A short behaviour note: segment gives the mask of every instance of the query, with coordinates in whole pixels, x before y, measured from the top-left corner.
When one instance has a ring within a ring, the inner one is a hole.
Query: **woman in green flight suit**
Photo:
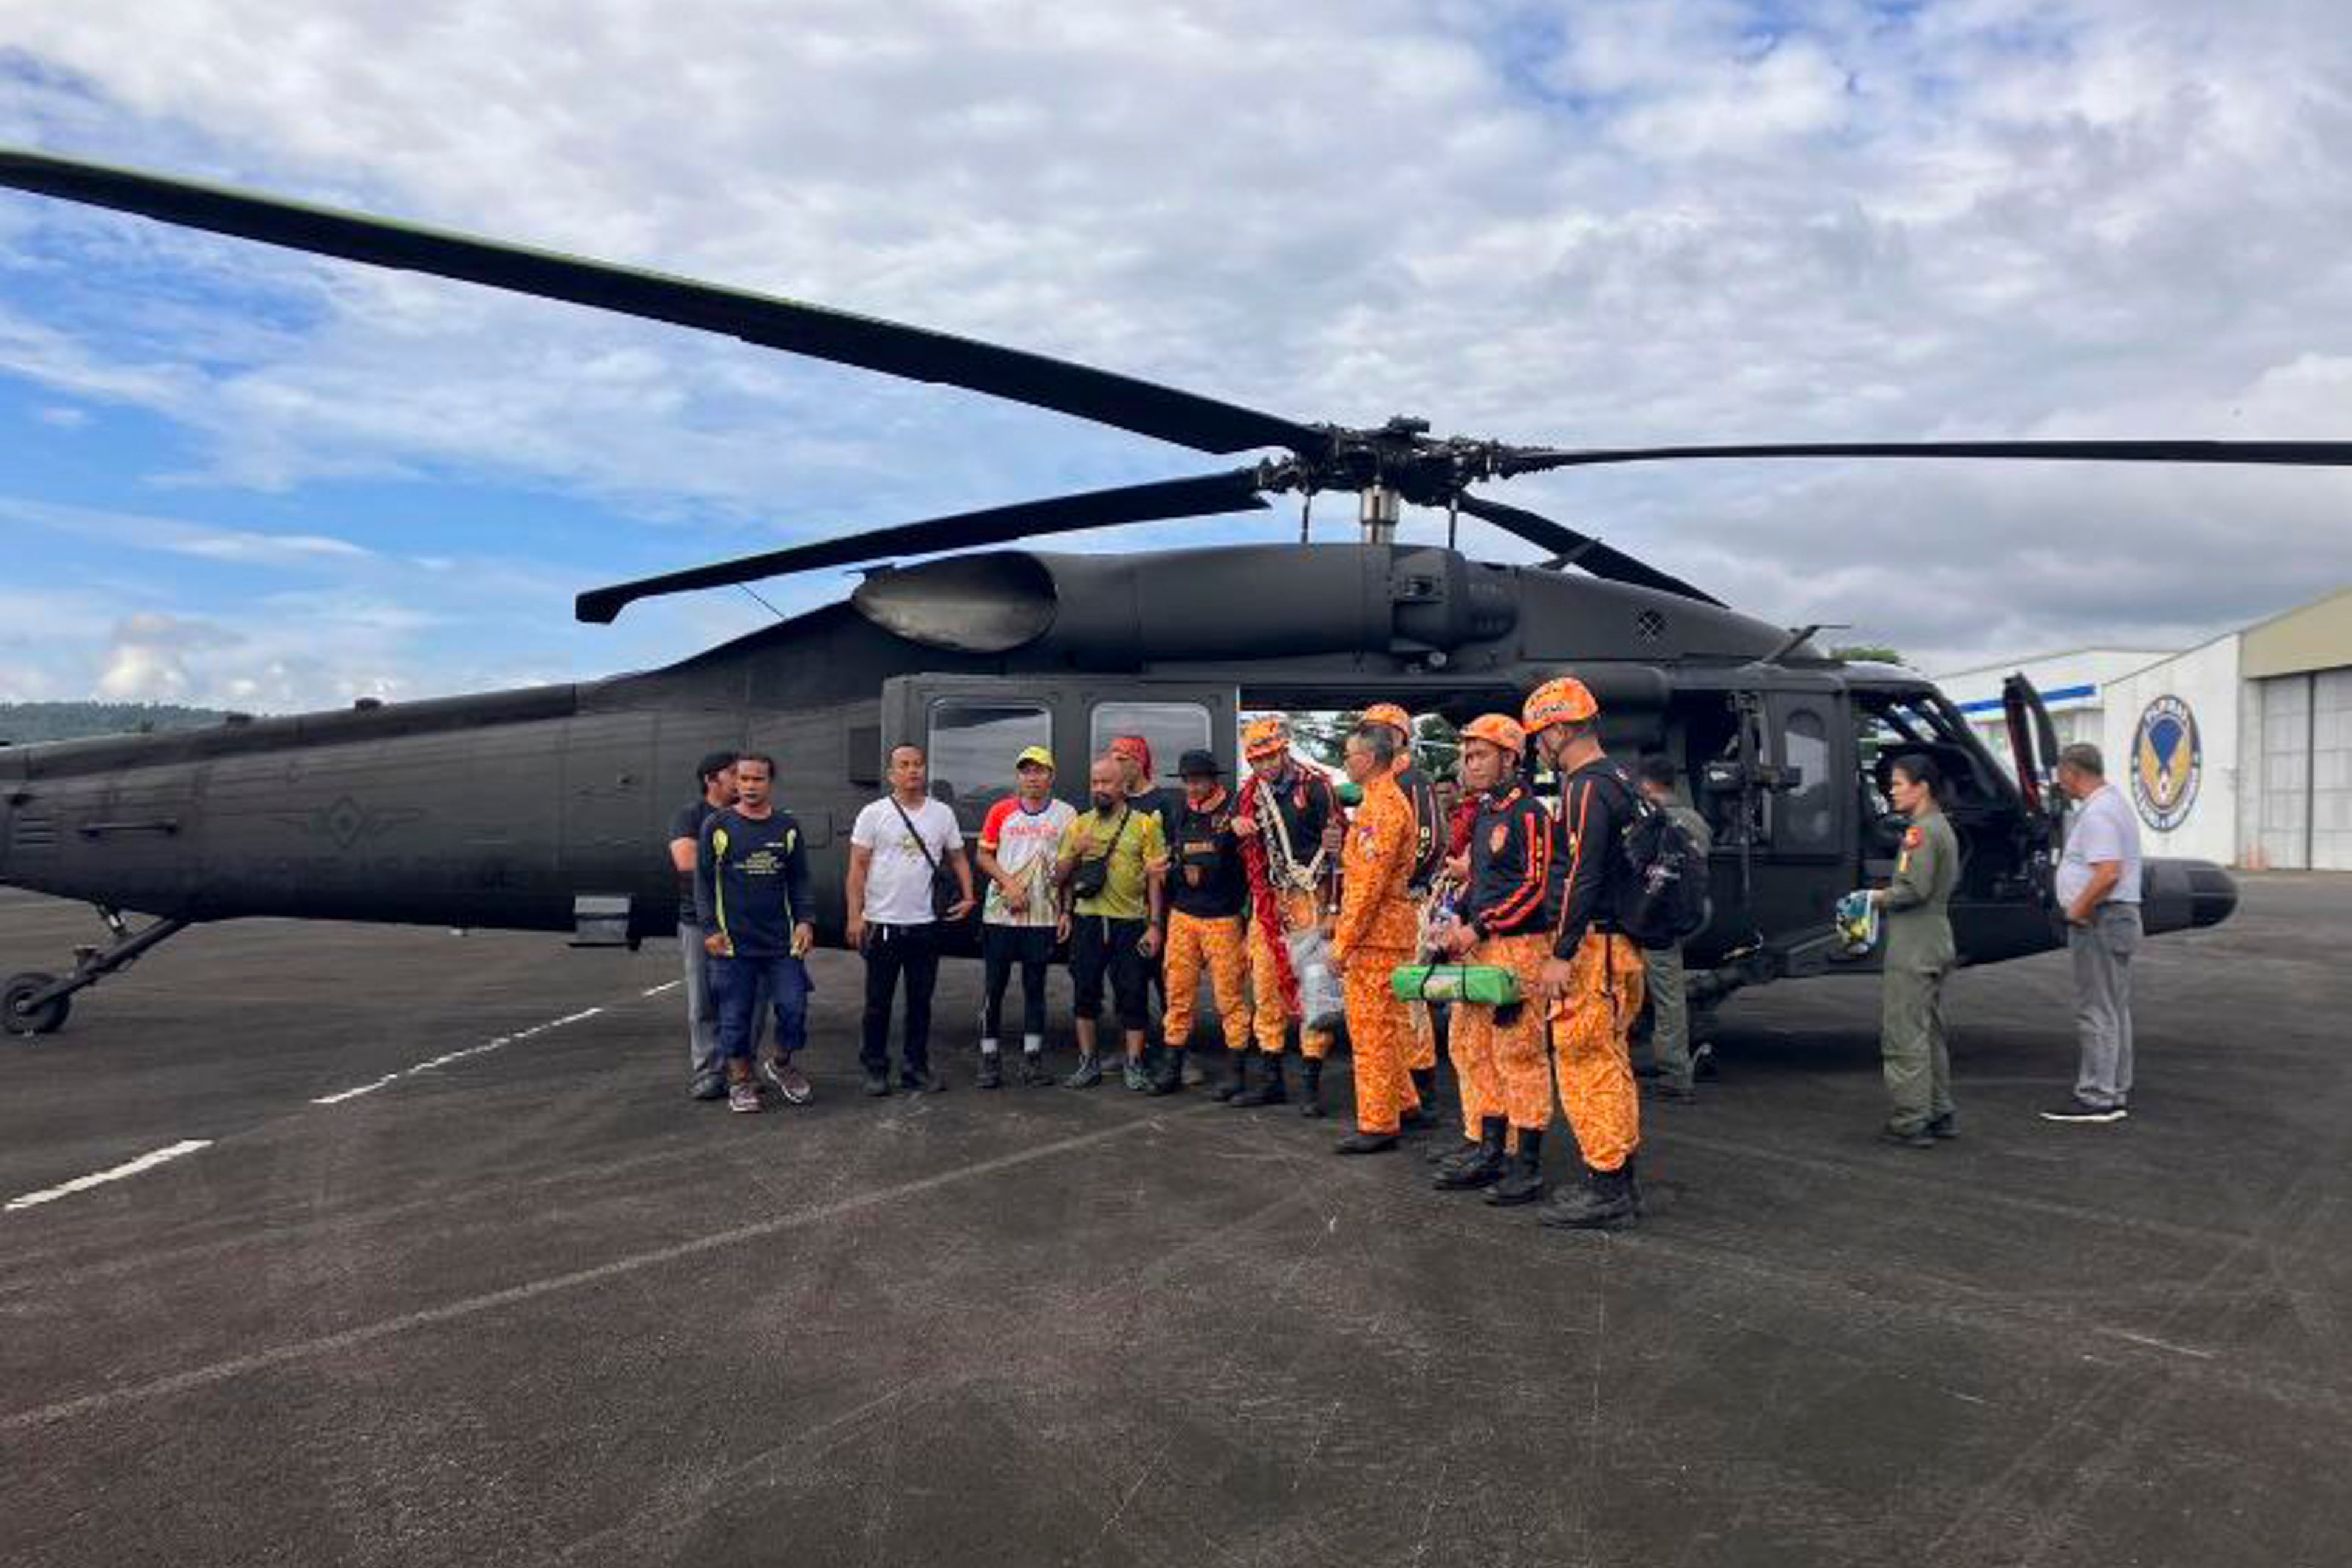
[[[1910,753],[1892,765],[1889,793],[1894,805],[1910,819],[1892,881],[1873,894],[1884,915],[1882,1053],[1891,1114],[1881,1134],[1887,1141],[1924,1149],[1956,1134],[1941,1000],[1944,980],[1956,965],[1956,949],[1948,909],[1958,874],[1958,847],[1955,833],[1940,807],[1941,772],[1931,757]]]

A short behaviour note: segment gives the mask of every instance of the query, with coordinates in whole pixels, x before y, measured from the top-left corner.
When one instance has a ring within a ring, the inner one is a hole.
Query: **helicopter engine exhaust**
[[[964,556],[870,574],[851,597],[856,612],[894,634],[928,645],[984,655],[1030,648],[1059,654],[1092,669],[1135,667],[1155,659],[1279,658],[1385,645],[1399,653],[1444,652],[1504,636],[1515,627],[1517,612],[1507,569],[1477,563],[1440,549],[1333,544],[1321,546],[1250,545],[1188,553],[1180,570],[1157,552],[1104,555],[1009,551]]]

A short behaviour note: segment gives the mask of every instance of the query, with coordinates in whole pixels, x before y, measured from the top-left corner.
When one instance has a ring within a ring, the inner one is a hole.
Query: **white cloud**
[[[1851,1],[1579,0],[1017,8],[926,0],[884,8],[818,0],[792,17],[718,1],[477,7],[432,18],[381,1],[320,10],[289,31],[260,0],[163,0],[129,30],[94,7],[9,6],[7,36],[43,69],[26,84],[0,73],[0,128],[68,151],[132,159],[1000,338],[1308,417],[1369,423],[1411,409],[1452,430],[1568,443],[2032,434],[2352,436],[2352,271],[2336,259],[2352,218],[2352,43],[2320,4],[1960,0],[1892,10]],[[166,413],[201,439],[191,483],[289,491],[325,479],[399,477],[457,493],[483,479],[598,497],[675,532],[677,559],[1188,466],[1186,455],[940,390],[894,384],[680,331],[1,200],[18,269],[0,317],[0,367],[67,397]],[[1763,465],[1559,476],[1511,492],[1774,618],[1849,620],[1951,650],[2167,635],[2224,622],[2352,573],[2343,475]],[[295,566],[339,529],[213,531],[213,559]],[[549,569],[520,591],[556,612],[572,583]],[[630,619],[694,637],[719,610]],[[380,603],[438,603],[410,584],[365,580]],[[423,659],[400,678],[449,685],[457,666]]]

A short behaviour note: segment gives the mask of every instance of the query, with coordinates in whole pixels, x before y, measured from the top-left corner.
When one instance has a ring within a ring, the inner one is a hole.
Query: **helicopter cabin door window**
[[[1052,747],[1053,723],[1050,708],[1041,704],[941,697],[929,706],[927,744],[931,794],[952,808],[967,831],[977,831],[992,805],[1015,792],[1015,758],[1029,746]]]
[[[1088,758],[1102,755],[1116,736],[1140,735],[1151,748],[1154,769],[1162,777],[1145,782],[1149,785],[1170,781],[1181,753],[1192,748],[1213,749],[1212,715],[1206,706],[1195,702],[1118,700],[1100,702],[1092,709]]]
[[[1822,709],[1806,703],[1787,703],[1778,698],[1782,788],[1777,792],[1773,841],[1780,851],[1833,852],[1841,847],[1838,816],[1838,787],[1843,779],[1832,766],[1832,748],[1828,720]]]

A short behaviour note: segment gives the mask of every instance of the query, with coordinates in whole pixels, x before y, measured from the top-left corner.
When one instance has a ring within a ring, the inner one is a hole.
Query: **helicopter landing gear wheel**
[[[70,1010],[70,996],[58,996],[36,1006],[33,999],[58,985],[55,977],[42,973],[24,973],[10,977],[0,990],[0,1029],[10,1034],[29,1037],[55,1032],[63,1025]]]

